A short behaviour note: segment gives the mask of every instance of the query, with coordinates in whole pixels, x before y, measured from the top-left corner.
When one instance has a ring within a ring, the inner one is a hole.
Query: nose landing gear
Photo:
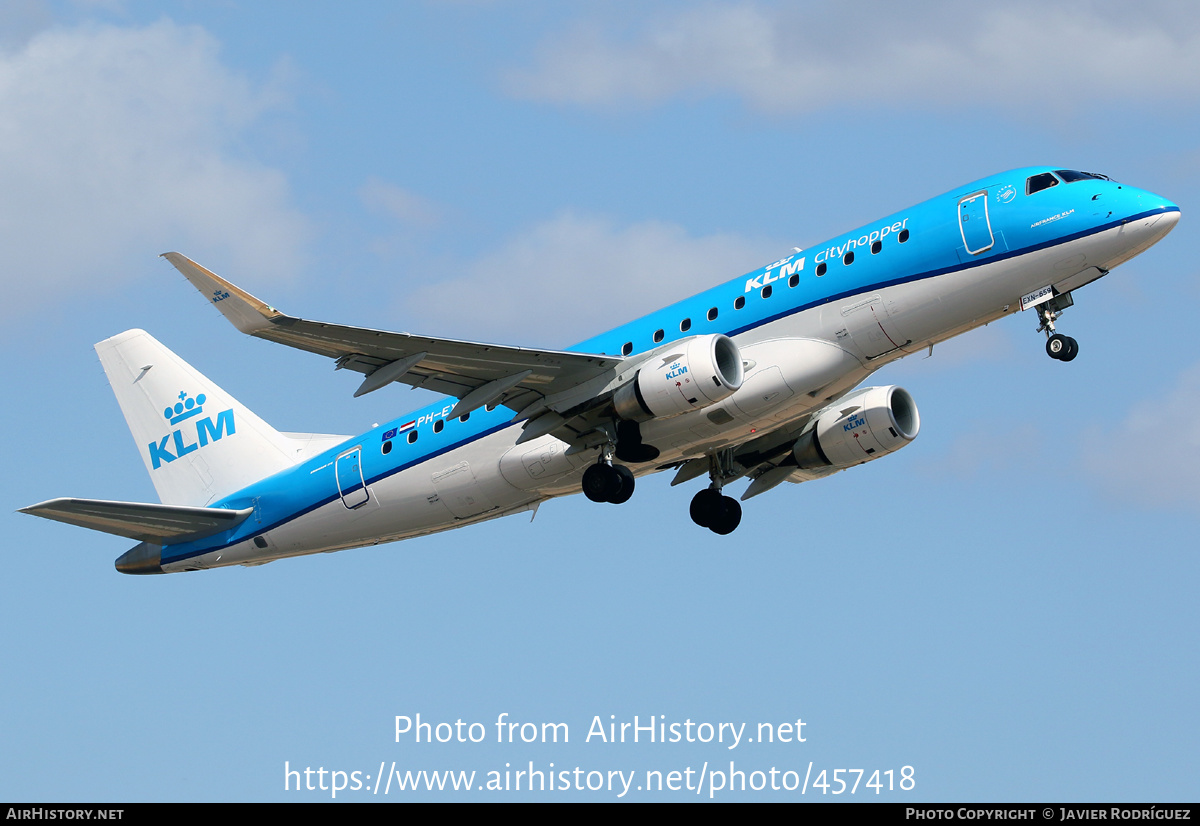
[[[1079,344],[1074,338],[1055,332],[1055,322],[1059,315],[1068,307],[1073,305],[1072,295],[1068,292],[1055,296],[1036,308],[1041,322],[1036,332],[1046,332],[1047,336],[1046,352],[1051,358],[1066,362],[1072,361],[1078,354],[1079,350]]]
[[[1047,354],[1054,359],[1068,362],[1074,359],[1078,353],[1078,343],[1074,338],[1057,333],[1050,336],[1047,341],[1046,348]]]

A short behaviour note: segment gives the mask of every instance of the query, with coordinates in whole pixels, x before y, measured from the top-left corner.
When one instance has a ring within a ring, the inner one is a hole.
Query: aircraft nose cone
[[[1181,216],[1181,211],[1177,205],[1166,199],[1151,193],[1146,193],[1147,197],[1144,201],[1148,211],[1160,210],[1157,215],[1154,215],[1147,228],[1154,234],[1154,243],[1166,236],[1177,224]]]
[[[1142,202],[1145,209],[1163,211],[1164,217],[1171,216],[1171,226],[1178,222],[1180,212],[1180,208],[1173,202],[1159,195],[1149,192],[1143,192],[1139,198]]]

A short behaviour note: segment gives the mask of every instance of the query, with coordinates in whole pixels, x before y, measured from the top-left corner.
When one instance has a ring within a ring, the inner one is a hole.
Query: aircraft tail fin
[[[95,347],[161,501],[173,505],[203,506],[296,463],[296,448],[289,440],[144,331],[130,330],[98,343]]]

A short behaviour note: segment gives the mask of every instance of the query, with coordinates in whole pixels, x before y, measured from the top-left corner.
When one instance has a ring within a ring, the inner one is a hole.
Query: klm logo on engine
[[[160,440],[147,444],[153,470],[160,468],[164,462],[169,463],[235,432],[235,422],[232,409],[228,409],[211,416],[202,416],[206,399],[203,393],[193,398],[181,391],[175,404],[164,409],[164,417],[174,429]]]
[[[866,422],[864,417],[855,415],[843,425],[843,432],[849,432],[861,427],[866,427]]]

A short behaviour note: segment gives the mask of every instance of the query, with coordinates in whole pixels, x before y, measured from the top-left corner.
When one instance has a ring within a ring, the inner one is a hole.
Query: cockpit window
[[[1060,182],[1050,173],[1041,173],[1027,178],[1027,196],[1037,192],[1057,185]]]
[[[1068,170],[1056,170],[1056,174],[1066,183],[1072,183],[1081,180],[1112,180],[1107,176],[1096,173]]]

